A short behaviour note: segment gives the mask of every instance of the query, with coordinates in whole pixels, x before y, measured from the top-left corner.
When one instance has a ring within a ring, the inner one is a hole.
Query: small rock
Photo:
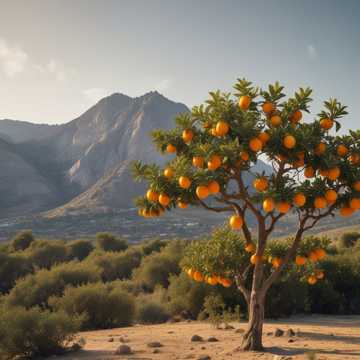
[[[132,354],[132,352],[131,348],[127,345],[120,345],[115,352],[115,355],[125,355]]]
[[[168,331],[168,334],[173,334],[175,332],[173,331]]]
[[[191,359],[195,358],[195,355],[193,354],[187,354],[189,355],[185,355],[184,358],[185,359]]]
[[[244,329],[240,328],[239,328],[235,330],[235,333],[243,334],[245,331]]]
[[[198,356],[197,360],[211,360],[211,357],[208,355],[203,355],[199,357]]]
[[[156,348],[151,352],[155,354],[160,353],[160,350],[157,348]]]
[[[108,342],[114,342],[114,338],[110,338],[109,337]]]
[[[203,338],[201,336],[197,335],[193,335],[191,338],[191,341],[194,342],[199,342],[203,341]]]
[[[219,325],[219,329],[228,330],[233,330],[234,328],[234,327],[226,323],[223,323]]]
[[[207,341],[210,342],[218,342],[219,340],[217,338],[213,337],[209,337]]]
[[[330,333],[330,336],[332,337],[336,336],[332,333]]]
[[[290,339],[289,338],[288,343],[292,343],[295,342],[295,339]]]
[[[269,332],[265,335],[270,336],[274,335],[273,334],[273,332]]]
[[[148,347],[153,348],[158,348],[163,346],[160,342],[154,341],[156,342],[151,342],[147,344]]]
[[[285,336],[292,337],[294,337],[296,335],[294,331],[290,328],[285,332]]]
[[[202,345],[201,350],[205,350],[206,348],[207,347],[203,346]]]
[[[275,330],[274,336],[276,337],[280,337],[284,335],[284,331],[278,328]]]
[[[120,337],[119,340],[119,342],[124,343],[129,342],[129,340],[124,338],[125,337]]]

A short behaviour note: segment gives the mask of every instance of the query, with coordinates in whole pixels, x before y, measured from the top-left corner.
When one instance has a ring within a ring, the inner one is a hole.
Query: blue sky
[[[246,77],[260,86],[279,80],[291,93],[299,86],[311,86],[314,90],[314,112],[318,111],[322,99],[334,96],[349,106],[350,115],[344,120],[345,128],[359,128],[360,76],[360,0],[263,0],[259,1],[231,0],[216,1],[212,0],[131,0],[127,1],[77,0],[0,0],[0,117],[50,123],[66,122],[78,116],[100,98],[118,91],[134,97],[155,89],[173,100],[183,102],[189,106],[200,103],[206,98],[208,91],[216,89],[230,90],[237,77]]]

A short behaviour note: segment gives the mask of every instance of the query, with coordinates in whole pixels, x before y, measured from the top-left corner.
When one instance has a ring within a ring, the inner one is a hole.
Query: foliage
[[[93,245],[90,241],[84,240],[73,240],[66,245],[68,252],[68,257],[71,259],[83,260],[84,259],[94,250],[94,246]]]
[[[35,240],[31,230],[23,230],[15,235],[15,236],[11,241],[11,246],[14,251],[19,251],[27,249],[31,244],[34,240]]]
[[[137,308],[137,318],[138,322],[146,324],[156,324],[166,322],[169,318],[169,314],[166,310],[163,304],[156,302],[151,301],[149,302],[145,302],[139,301]]]
[[[118,252],[126,250],[128,247],[127,241],[124,239],[117,238],[117,237],[110,233],[105,232],[101,232],[96,234],[96,244],[98,248],[104,251]]]
[[[347,248],[352,247],[353,247],[360,238],[360,233],[358,232],[345,232],[341,237],[340,241],[342,246]]]

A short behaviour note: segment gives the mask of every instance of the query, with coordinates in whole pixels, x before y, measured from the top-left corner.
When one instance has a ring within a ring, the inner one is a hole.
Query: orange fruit
[[[342,157],[346,156],[347,155],[349,151],[347,147],[345,145],[341,144],[337,147],[337,154]]]
[[[315,208],[318,209],[323,209],[327,206],[327,202],[325,198],[323,197],[316,197],[314,203]]]
[[[239,107],[243,110],[247,110],[249,107],[251,103],[251,97],[247,95],[244,95],[240,97],[239,102]]]
[[[355,190],[360,192],[360,180],[356,181],[353,185],[353,187]]]
[[[323,260],[326,256],[326,252],[325,250],[321,248],[318,248],[314,250],[314,254],[315,253],[318,260]]]
[[[191,142],[191,139],[192,141],[194,135],[192,131],[193,130],[187,129],[185,129],[182,133],[182,138],[185,143]]]
[[[263,145],[262,141],[258,138],[252,138],[249,143],[249,148],[254,152],[258,152],[262,150]]]
[[[325,130],[329,130],[333,127],[334,123],[335,122],[331,119],[327,118],[326,119],[322,119],[320,122],[320,126]]]
[[[283,145],[288,149],[293,149],[296,145],[296,140],[294,136],[290,135],[286,135],[283,140]]]
[[[275,206],[274,200],[270,198],[268,198],[263,201],[263,208],[265,212],[270,212],[274,210]]]
[[[240,229],[243,225],[243,218],[241,216],[237,215],[234,215],[230,217],[229,223],[232,229]]]
[[[251,264],[255,265],[259,263],[262,259],[261,256],[257,255],[256,256],[255,254],[251,256],[250,259]]]
[[[204,199],[209,196],[209,188],[208,190],[207,186],[199,185],[201,186],[197,186],[196,191],[196,195],[197,193],[198,198],[203,199]]]
[[[313,262],[313,263],[318,261],[318,259],[317,255],[315,251],[311,251],[309,254],[309,256],[308,256],[311,262]]]
[[[188,189],[191,185],[191,181],[188,177],[184,176],[181,176],[178,181],[181,188]]]
[[[299,122],[302,118],[302,112],[300,110],[296,110],[293,114],[291,118],[291,122],[292,121],[296,123]]]
[[[166,149],[168,153],[175,153],[176,151],[176,147],[174,145],[170,144],[168,144]]]
[[[350,155],[348,159],[349,160],[351,164],[356,165],[360,163],[360,154],[356,153],[355,153],[351,155]]]
[[[226,135],[229,131],[230,128],[228,123],[224,121],[218,121],[216,125],[216,134],[217,132],[218,136],[222,136]]]
[[[316,278],[320,280],[324,278],[324,272],[321,270],[315,270],[315,274]]]
[[[270,137],[269,133],[267,132],[261,132],[258,136],[258,137],[263,144],[264,145],[269,141]]]
[[[325,198],[328,202],[332,202],[336,201],[338,196],[336,191],[331,189],[325,192]]]
[[[325,143],[321,142],[316,146],[314,153],[315,151],[315,154],[319,156],[325,153],[326,149],[327,149],[327,145]]]
[[[249,253],[251,253],[255,252],[255,245],[252,243],[248,243],[245,247],[245,251]]]
[[[221,166],[221,160],[220,156],[216,155],[212,155],[207,165],[209,170],[215,170]]]
[[[154,202],[158,201],[159,195],[158,193],[150,189],[149,189],[146,194],[147,199],[150,201]]]
[[[315,169],[314,171],[313,167],[309,166],[310,167],[306,167],[304,172],[304,176],[307,178],[313,178],[315,175]]]
[[[282,124],[282,120],[280,116],[278,115],[274,115],[270,118],[270,122],[271,126],[276,127],[280,126]]]
[[[275,105],[273,103],[269,102],[265,102],[262,106],[262,109],[264,113],[268,114],[272,113],[275,109]]]
[[[350,207],[342,207],[340,210],[340,215],[346,217],[352,216],[354,212],[354,210]]]
[[[306,202],[306,198],[304,194],[303,193],[299,193],[295,195],[293,200],[295,205],[299,207],[300,207],[304,206]]]
[[[331,180],[334,181],[340,176],[341,172],[339,168],[338,167],[334,167],[334,168],[329,169],[327,177]]]
[[[295,261],[296,265],[301,266],[303,266],[306,262],[306,258],[302,256],[298,255],[297,255],[295,259]]]
[[[316,284],[317,280],[316,276],[312,275],[310,276],[309,276],[307,280],[310,285],[312,285]]]
[[[190,268],[190,270],[189,268],[186,272],[188,276],[192,278],[195,272],[195,270],[194,270]]]
[[[210,131],[211,135],[214,136],[218,136],[218,134],[216,130],[216,128],[212,128]]]
[[[193,279],[198,282],[200,282],[204,280],[204,278],[202,274],[200,273],[202,272],[196,271],[195,271],[193,275]]]
[[[192,163],[194,167],[202,168],[204,165],[204,158],[200,156],[194,156],[192,160]]]
[[[243,151],[240,153],[240,158],[244,161],[248,161],[250,157],[248,153],[249,152]]]
[[[207,186],[210,193],[213,194],[219,193],[220,189],[220,186],[218,182],[214,180],[215,181],[211,181],[208,185],[209,186]]]
[[[299,159],[299,160],[293,162],[293,167],[297,169],[304,166],[305,165],[305,161],[303,159]]]
[[[188,207],[188,204],[187,203],[182,201],[178,201],[178,207],[182,209],[184,209]]]
[[[276,257],[272,259],[271,262],[273,266],[273,267],[277,269],[278,268],[282,265],[283,261],[281,258]]]
[[[360,198],[353,198],[352,200],[351,198],[349,205],[351,209],[355,210],[359,210],[360,208]]]
[[[253,182],[253,187],[259,192],[264,192],[268,187],[268,180],[266,178],[262,177],[260,178],[256,178]]]
[[[209,285],[214,286],[217,284],[217,280],[216,277],[210,276],[209,278],[208,276],[207,282]]]
[[[159,200],[158,198],[159,203],[165,207],[169,205],[170,201],[170,200],[169,196],[163,193],[159,195]]]
[[[289,204],[289,203],[285,201],[282,201],[277,204],[276,205],[277,210],[281,213],[285,214],[286,213],[290,210],[291,206],[291,204]]]
[[[319,172],[320,175],[324,177],[327,177],[329,173],[329,170],[327,169],[320,169]]]
[[[174,175],[174,171],[170,168],[166,168],[164,171],[164,176],[168,178],[172,178]]]
[[[230,287],[232,283],[231,280],[224,278],[222,278],[221,281],[222,286],[226,288]]]

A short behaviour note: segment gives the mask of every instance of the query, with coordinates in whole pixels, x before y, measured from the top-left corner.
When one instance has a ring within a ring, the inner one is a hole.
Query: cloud
[[[0,65],[5,75],[11,78],[24,71],[27,64],[28,59],[28,55],[20,47],[16,46],[9,45],[6,40],[0,38]]]
[[[57,81],[63,82],[67,80],[75,75],[75,71],[73,69],[67,68],[66,68],[64,64],[54,59],[51,59],[47,64],[43,65],[34,65],[35,69],[41,73],[47,73],[53,75]]]
[[[87,89],[82,91],[84,92],[82,92],[85,97],[92,102],[96,102],[105,97],[109,94],[108,93],[105,89],[101,88],[91,88]]]
[[[165,79],[161,81],[156,85],[155,86],[155,90],[160,91],[162,91],[166,90],[170,87],[171,83],[171,81],[169,79]]]
[[[317,50],[314,45],[310,44],[308,45],[307,46],[307,52],[310,59],[312,60],[316,59],[318,54],[317,55]]]

